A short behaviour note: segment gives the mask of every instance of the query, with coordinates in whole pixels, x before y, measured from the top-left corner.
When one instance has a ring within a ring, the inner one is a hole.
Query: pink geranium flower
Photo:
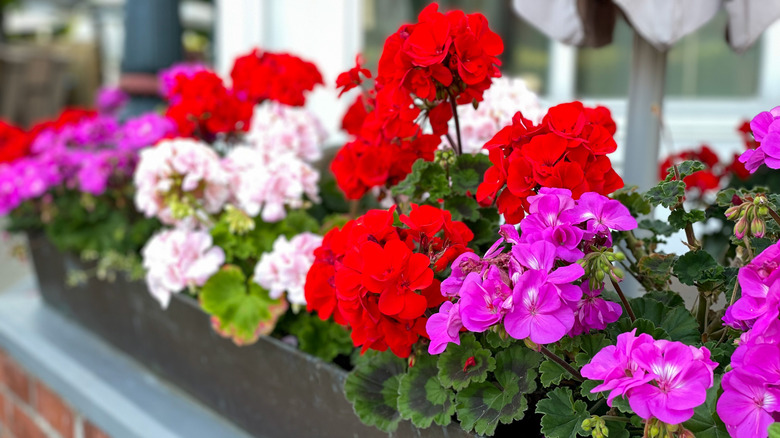
[[[484,281],[478,273],[472,273],[468,275],[460,291],[461,318],[465,327],[472,332],[482,332],[501,321],[508,306],[511,306],[512,290],[503,280],[499,269],[495,266],[491,266]]]
[[[507,333],[515,339],[528,339],[537,344],[546,344],[557,342],[570,330],[574,323],[573,312],[561,299],[554,285],[546,281],[546,273],[534,270],[529,270],[522,274],[513,291],[513,309],[507,312],[504,323]]]
[[[454,304],[449,301],[445,301],[441,306],[438,313],[431,316],[426,323],[426,330],[431,340],[428,351],[433,355],[442,353],[445,350],[448,343],[453,343],[460,346],[459,331],[463,327],[460,315],[459,303]]]
[[[722,380],[723,393],[717,403],[717,414],[725,424],[730,435],[735,438],[766,438],[768,434],[768,428],[775,421],[771,413],[780,411],[780,390],[775,387],[770,387],[761,381],[744,377],[737,373],[731,372],[725,374]]]

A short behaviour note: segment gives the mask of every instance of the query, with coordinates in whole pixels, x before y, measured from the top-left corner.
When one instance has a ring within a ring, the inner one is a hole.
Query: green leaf
[[[769,438],[780,438],[780,423],[775,423],[771,424],[768,431],[769,433]]]
[[[582,422],[591,416],[587,410],[587,404],[580,400],[574,401],[572,391],[568,388],[563,388],[559,387],[548,393],[546,397],[537,403],[536,412],[544,415],[541,420],[542,432],[547,438],[576,438],[579,432],[584,432],[581,427]]]
[[[437,358],[426,354],[418,356],[415,364],[408,373],[402,376],[400,381],[398,403],[398,409],[403,419],[411,420],[414,425],[419,428],[429,428],[433,422],[439,425],[445,426],[449,424],[455,411],[455,393],[450,389],[444,389],[438,377]]]
[[[668,307],[680,307],[685,305],[683,298],[677,293],[673,291],[667,290],[662,291],[655,291],[649,292],[643,295],[644,298],[652,299],[659,302]]]
[[[702,210],[693,210],[689,212],[679,207],[671,212],[668,219],[670,226],[679,230],[685,228],[688,223],[702,222],[706,220],[706,213]]]
[[[542,362],[539,369],[540,375],[541,375],[540,380],[543,386],[546,388],[552,385],[558,385],[563,378],[570,378],[571,374],[554,361],[547,359]]]
[[[654,234],[668,237],[678,230],[669,225],[666,221],[662,221],[657,219],[644,219],[638,222],[638,227],[640,228],[652,231]]]
[[[609,438],[629,438],[630,434],[627,428],[628,424],[624,422],[616,421],[606,421],[606,424],[609,431]]]
[[[463,220],[474,221],[478,220],[480,216],[479,213],[480,206],[474,198],[463,195],[455,195],[444,198],[444,208],[452,213],[452,220]]]
[[[403,374],[406,370],[406,361],[387,351],[372,356],[365,360],[358,361],[357,365],[347,376],[344,387],[346,397],[353,405],[355,412],[363,423],[370,426],[374,426],[385,432],[393,432],[402,418],[398,408],[398,402],[400,382]]]
[[[439,371],[438,376],[444,387],[461,390],[473,382],[484,382],[489,372],[494,370],[496,366],[496,359],[491,356],[490,350],[483,348],[471,332],[461,336],[461,345],[449,345],[445,351],[439,356],[438,365]],[[475,365],[467,365],[472,357]]]
[[[217,331],[224,336],[230,337],[239,345],[255,342],[260,334],[270,332],[276,319],[286,308],[286,304],[278,299],[271,299],[266,291],[254,282],[248,284],[245,276],[239,267],[232,265],[225,265],[221,270],[208,279],[200,291],[199,297],[202,308],[217,320]]]
[[[716,202],[718,206],[725,207],[731,207],[732,203],[733,196],[737,194],[737,189],[733,188],[726,188],[726,189],[719,191],[716,196]]]
[[[402,181],[392,189],[393,195],[405,195],[413,199],[420,199],[427,191],[432,199],[444,198],[450,191],[449,181],[446,171],[439,163],[426,161],[422,159],[419,159],[413,164],[411,173]]]
[[[482,181],[486,170],[492,165],[487,155],[479,154],[474,155],[468,154],[464,154],[457,157],[454,165],[450,167],[450,175],[452,182],[452,191],[456,194],[474,196],[479,185]]]
[[[716,412],[716,406],[718,395],[720,388],[720,377],[715,375],[715,381],[713,387],[707,390],[707,397],[705,403],[695,408],[693,417],[682,425],[694,434],[696,438],[726,438],[730,436],[727,431],[724,423],[721,421]]]
[[[600,351],[605,347],[611,344],[605,337],[603,334],[588,334],[579,336],[581,340],[580,349],[582,351],[575,356],[576,364],[580,367],[586,364]]]
[[[651,281],[653,286],[659,289],[666,288],[669,284],[673,265],[677,257],[672,254],[667,255],[663,254],[654,253],[643,257],[639,260],[638,265],[639,274]]]
[[[691,251],[678,258],[674,265],[673,273],[683,284],[694,285],[716,279],[723,274],[723,267],[719,265],[711,255],[705,251],[700,250]]]
[[[480,208],[478,211],[479,219],[475,221],[464,220],[469,229],[474,233],[474,238],[471,243],[470,247],[480,250],[478,253],[482,253],[486,250],[497,240],[496,235],[496,230],[498,229],[500,217],[496,208]]]
[[[613,193],[611,196],[620,202],[629,209],[630,213],[635,217],[642,215],[648,215],[651,211],[652,207],[637,190],[637,186],[632,186],[621,189]]]
[[[492,435],[499,422],[506,424],[522,419],[527,408],[527,403],[524,394],[530,393],[536,390],[536,368],[540,359],[539,355],[531,350],[521,345],[517,344],[496,354],[497,363],[495,373],[496,383],[489,381],[473,383],[457,393],[457,415],[462,427],[466,430],[475,432],[480,435]]]
[[[681,306],[673,307],[669,307],[661,302],[649,297],[644,296],[630,300],[630,304],[638,319],[643,318],[649,320],[658,328],[662,328],[668,335],[670,340],[683,342],[690,344],[700,342],[700,335],[697,322],[686,308]]]
[[[505,348],[509,346],[513,343],[514,339],[507,335],[503,340],[497,331],[490,330],[485,333],[485,339],[490,347],[497,349],[501,349]]]
[[[594,388],[602,383],[602,381],[586,380],[580,384],[580,394],[589,400],[594,401],[598,399],[602,395],[598,392],[594,393],[591,392]]]
[[[673,181],[665,181],[650,189],[645,195],[645,199],[652,205],[662,205],[668,208],[675,206],[684,195],[685,191],[685,183],[681,181],[675,180]]]
[[[687,160],[677,164],[677,167],[680,175],[680,179],[683,179],[691,175],[696,172],[706,169],[705,164],[699,161],[695,160]],[[667,171],[667,176],[664,181],[670,181],[676,177],[673,165]]]

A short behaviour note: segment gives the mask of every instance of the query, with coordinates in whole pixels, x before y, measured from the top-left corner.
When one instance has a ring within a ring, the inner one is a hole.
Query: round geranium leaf
[[[461,336],[461,345],[450,345],[440,356],[438,362],[438,376],[444,387],[459,390],[463,389],[472,382],[484,382],[489,372],[495,369],[496,359],[492,357],[490,351],[482,347],[472,333]]]
[[[455,411],[455,393],[450,389],[444,388],[438,377],[437,358],[427,355],[421,355],[409,372],[401,378],[399,390],[398,407],[402,418],[410,420],[417,428],[428,428],[433,423],[444,426],[449,424]]]
[[[406,369],[406,362],[388,351],[375,354],[366,360],[358,361],[355,368],[348,375],[345,382],[345,390],[346,398],[351,402],[356,413],[363,423],[376,427],[386,432],[395,431],[402,417],[398,409],[398,397],[401,378]]]

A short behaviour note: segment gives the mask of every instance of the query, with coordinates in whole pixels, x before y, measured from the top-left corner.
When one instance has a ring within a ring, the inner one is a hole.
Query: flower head
[[[155,234],[147,243],[142,251],[143,265],[147,272],[146,281],[150,292],[154,298],[158,300],[163,308],[167,307],[173,293],[177,293],[188,287],[201,286],[215,273],[224,262],[225,256],[222,249],[213,245],[212,239],[209,233],[204,231],[190,230],[186,228],[175,228]]]

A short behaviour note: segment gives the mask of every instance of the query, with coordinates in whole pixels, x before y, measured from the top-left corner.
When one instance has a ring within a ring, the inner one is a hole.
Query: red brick
[[[28,376],[22,368],[12,360],[10,358],[6,358],[3,362],[2,366],[5,380],[7,387],[18,397],[25,402],[29,403],[31,399],[30,394],[30,385]]]
[[[9,429],[15,437],[34,438],[46,438],[46,435],[30,417],[23,411],[16,404],[13,408],[9,424]]]
[[[0,422],[4,428],[7,426],[9,417],[8,414],[9,410],[8,405],[9,407],[9,402],[6,397],[4,392],[0,390]]]
[[[0,386],[7,386],[6,382],[5,369],[4,371],[5,366],[4,365],[5,363],[8,359],[6,354],[4,350],[0,350]]]
[[[91,422],[85,420],[84,425],[84,431],[83,438],[110,438],[110,436],[101,430]]]
[[[74,426],[75,420],[74,415],[70,407],[56,394],[47,387],[39,382],[36,382],[36,409],[41,416],[64,438],[72,438],[74,434]]]

